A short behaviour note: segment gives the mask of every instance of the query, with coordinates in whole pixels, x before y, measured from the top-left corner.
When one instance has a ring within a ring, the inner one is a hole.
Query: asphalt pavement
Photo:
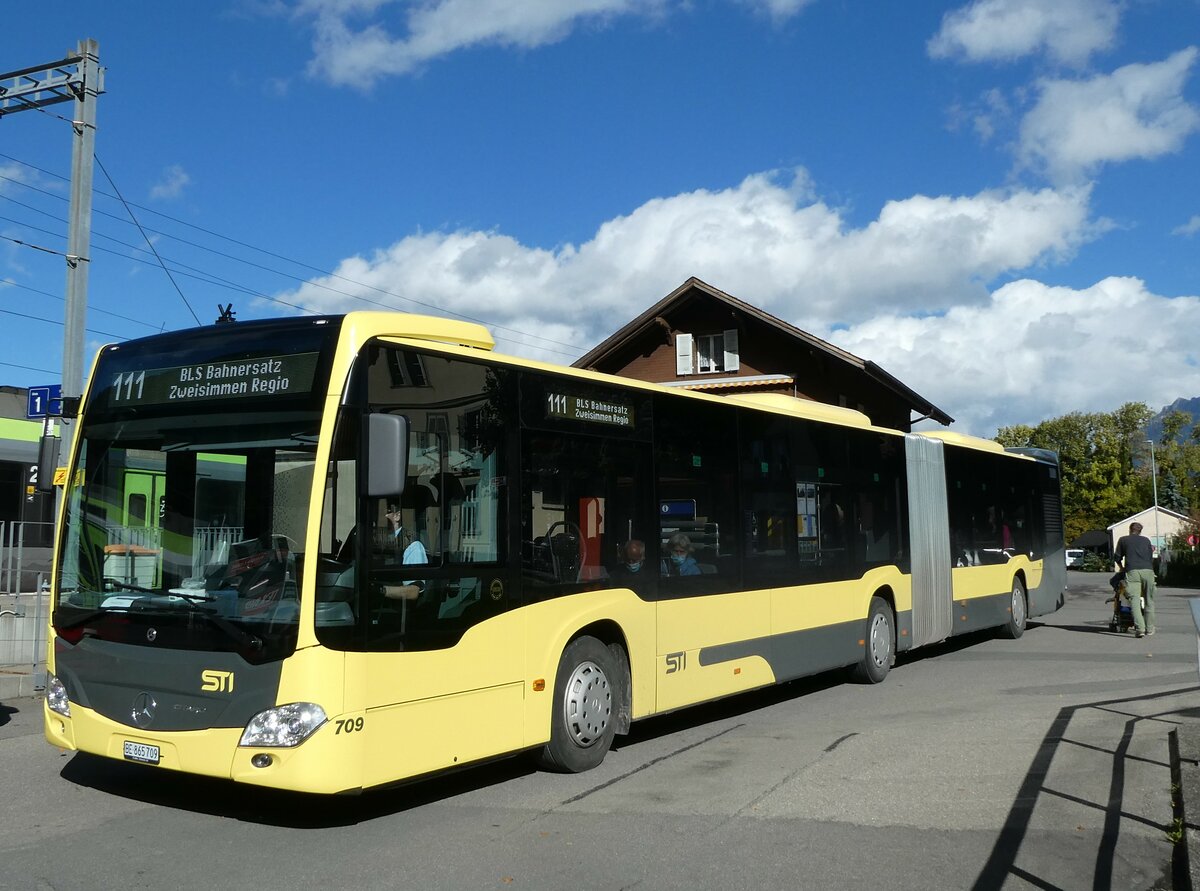
[[[976,633],[903,656],[885,684],[846,685],[837,672],[638,723],[596,771],[578,775],[540,774],[517,758],[354,799],[308,800],[56,751],[41,739],[41,702],[0,698],[0,887],[73,889],[244,886],[251,875],[260,888],[354,884],[358,887],[585,889],[784,889],[882,886],[897,889],[1133,888],[1160,891],[1200,886],[1200,707],[1196,633],[1188,600],[1200,592],[1161,588],[1158,635],[1140,640],[1107,627],[1107,575],[1071,572],[1065,608],[1035,621],[1020,641]]]

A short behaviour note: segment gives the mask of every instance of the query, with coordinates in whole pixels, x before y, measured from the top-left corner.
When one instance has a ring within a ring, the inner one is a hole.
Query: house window
[[[736,329],[730,329],[718,334],[695,335],[680,333],[676,335],[676,371],[678,376],[700,373],[711,373],[739,370],[738,333]]]
[[[724,371],[724,334],[718,334],[714,335],[700,335],[696,337],[696,347],[697,371],[701,373]]]

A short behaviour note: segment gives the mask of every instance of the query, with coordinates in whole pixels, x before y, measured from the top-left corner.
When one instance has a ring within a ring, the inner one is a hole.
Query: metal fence
[[[28,695],[41,687],[49,610],[49,595],[46,589],[50,574],[52,550],[48,544],[52,539],[53,523],[0,521],[0,696]]]
[[[49,578],[52,551],[49,543],[52,539],[53,523],[43,522],[0,521],[0,593],[7,594],[29,593],[38,590],[39,581]]]

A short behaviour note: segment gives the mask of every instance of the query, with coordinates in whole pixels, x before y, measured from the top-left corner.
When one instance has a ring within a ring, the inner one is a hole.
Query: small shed
[[[1108,526],[1109,540],[1114,554],[1117,540],[1128,532],[1130,524],[1137,522],[1143,526],[1142,534],[1151,540],[1156,550],[1167,545],[1171,538],[1190,527],[1192,522],[1186,515],[1161,507],[1152,506]]]

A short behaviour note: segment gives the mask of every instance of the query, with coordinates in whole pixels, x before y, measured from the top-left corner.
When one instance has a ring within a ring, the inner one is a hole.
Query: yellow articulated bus
[[[78,419],[58,536],[44,734],[57,747],[179,771],[310,793],[356,792],[511,753],[533,751],[548,768],[579,772],[596,766],[633,720],[842,666],[867,683],[883,681],[897,653],[991,626],[1017,638],[1031,617],[1058,609],[1065,585],[1058,464],[1051,453],[1010,454],[983,439],[882,430],[859,413],[780,396],[720,398],[494,354],[491,334],[478,325],[398,313],[353,313],[346,316],[230,323],[107,346],[98,355]],[[131,536],[126,488],[142,477],[154,480],[155,535]]]

